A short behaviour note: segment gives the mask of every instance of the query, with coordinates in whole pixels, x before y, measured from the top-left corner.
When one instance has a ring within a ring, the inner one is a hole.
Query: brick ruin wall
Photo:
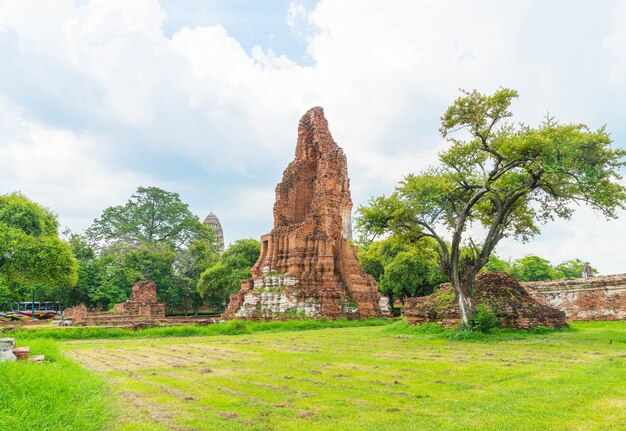
[[[486,272],[476,278],[474,286],[474,298],[477,304],[486,304],[493,310],[500,319],[502,327],[525,329],[541,326],[555,328],[567,327],[565,313],[552,307],[540,303],[531,297],[514,278],[504,273]],[[405,302],[402,312],[412,326],[430,322],[437,323],[445,327],[457,327],[461,322],[460,310],[451,285],[447,283],[441,286],[437,292],[428,296],[408,298]]]
[[[156,283],[152,281],[136,282],[132,289],[130,299],[123,303],[115,304],[113,313],[109,313],[91,312],[83,305],[68,308],[64,310],[64,317],[72,320],[73,324],[85,324],[113,321],[121,316],[135,316],[147,319],[159,319],[165,317],[165,304],[157,302],[157,290]]]
[[[133,315],[145,316],[151,318],[160,318],[165,317],[165,304],[157,302],[157,296],[156,283],[152,281],[143,281],[135,284],[132,289],[130,299],[123,303],[117,304],[115,306],[115,311],[118,313],[125,313]]]
[[[591,277],[579,279],[563,280],[544,282],[526,282],[521,284],[537,302],[560,310],[565,313],[568,320],[626,320],[626,274],[616,274],[614,275]]]

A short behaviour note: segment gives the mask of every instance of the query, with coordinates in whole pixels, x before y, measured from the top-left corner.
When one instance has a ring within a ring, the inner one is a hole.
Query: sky
[[[57,213],[61,226],[80,233],[109,206],[123,204],[139,186],[156,186],[177,193],[201,219],[212,210],[221,220],[227,244],[246,237],[257,238],[271,230],[274,189],[294,155],[298,120],[313,105],[324,107],[333,138],[346,152],[355,210],[372,196],[390,193],[403,177],[437,163],[437,153],[447,146],[438,132],[441,115],[459,94],[459,89],[476,89],[487,94],[502,86],[519,90],[520,97],[512,106],[516,121],[536,126],[548,112],[562,122],[587,123],[592,129],[606,125],[617,147],[626,148],[626,1],[530,0],[478,0],[474,1],[402,0],[387,2],[368,0],[249,1],[187,0],[0,0],[0,194],[19,191]],[[557,262],[577,257],[590,262],[603,274],[626,272],[626,213],[610,222],[582,206],[570,221],[557,220],[542,227],[542,233],[525,244],[507,238],[495,250],[501,257],[514,259],[533,253]]]

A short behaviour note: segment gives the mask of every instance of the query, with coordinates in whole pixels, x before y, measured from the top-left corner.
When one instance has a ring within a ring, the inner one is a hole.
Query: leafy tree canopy
[[[229,296],[240,289],[240,281],[251,277],[250,269],[258,259],[260,254],[260,243],[253,239],[243,239],[237,241],[228,247],[221,257],[219,261],[202,273],[197,285],[198,292],[206,299],[215,305],[222,306],[227,303]]]
[[[515,90],[501,88],[491,95],[483,95],[477,91],[465,92],[444,112],[440,133],[451,145],[439,154],[439,164],[420,173],[407,175],[391,196],[371,199],[367,207],[360,208],[357,226],[373,235],[390,232],[415,240],[424,237],[434,238],[439,245],[441,269],[450,277],[458,299],[463,322],[467,324],[475,308],[472,298],[474,276],[488,261],[496,245],[502,238],[511,237],[527,240],[538,233],[540,224],[555,218],[570,219],[574,209],[573,204],[586,204],[608,218],[615,217],[619,208],[624,208],[626,203],[626,189],[620,182],[620,171],[626,151],[612,147],[612,141],[605,127],[593,131],[584,124],[561,124],[549,116],[537,127],[512,124],[506,120],[512,116],[510,105],[518,95]],[[457,137],[459,130],[465,133]],[[462,253],[463,247],[470,252]]]
[[[54,214],[49,210],[18,193],[0,195],[0,275],[5,295],[8,290],[6,286],[10,286],[12,292],[21,287],[26,289],[30,286],[40,286],[44,291],[56,287],[68,288],[76,283],[77,275],[77,266],[69,245],[60,239],[58,233],[58,223]]]
[[[582,276],[583,269],[588,263],[583,261],[579,259],[565,261],[555,266],[554,268],[558,278],[564,278],[568,279],[581,278]],[[591,267],[592,273],[596,275],[599,271],[595,268]]]
[[[435,287],[448,280],[438,267],[437,243],[432,240],[426,238],[415,243],[408,242],[397,236],[393,236],[389,238],[364,244],[359,250],[359,260],[365,271],[377,281],[379,290],[390,299],[391,304],[396,299],[403,301],[405,297],[426,295],[431,293]]]
[[[517,281],[548,281],[557,278],[557,275],[549,260],[533,255],[529,255],[516,260],[512,268],[511,274]]]
[[[70,302],[82,302],[94,307],[105,309],[126,299],[134,282],[142,280],[156,281],[159,300],[165,301],[168,312],[196,310],[203,304],[196,288],[199,275],[219,258],[214,232],[200,221],[180,199],[179,195],[154,187],[139,187],[126,204],[105,209],[102,214],[83,235],[72,235],[71,241],[75,255],[79,262],[80,272],[78,287],[72,293]]]
[[[177,250],[185,247],[196,240],[201,239],[210,240],[212,236],[212,230],[202,223],[189,209],[187,204],[183,203],[177,193],[169,192],[156,187],[139,187],[126,204],[107,208],[86,232],[90,239],[106,246],[116,242],[122,242],[126,244],[166,244]]]
[[[508,273],[519,281],[545,281],[552,280],[581,278],[583,269],[588,264],[580,259],[567,260],[556,265],[554,265],[548,260],[535,255],[529,255],[513,261],[506,261],[493,254],[483,270]],[[591,267],[593,273],[598,273],[597,269]]]

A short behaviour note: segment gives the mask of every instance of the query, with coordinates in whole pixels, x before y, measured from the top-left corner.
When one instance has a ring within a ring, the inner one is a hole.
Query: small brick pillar
[[[65,309],[63,314],[65,318],[71,318],[73,323],[79,323],[84,321],[86,316],[87,310],[85,305],[80,305],[73,307]]]

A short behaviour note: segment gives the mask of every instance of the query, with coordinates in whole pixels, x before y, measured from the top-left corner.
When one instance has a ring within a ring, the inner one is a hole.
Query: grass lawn
[[[68,341],[60,343],[66,356],[80,363],[108,382],[117,400],[117,419],[105,428],[119,431],[142,430],[500,430],[626,430],[626,322],[600,323],[574,323],[571,330],[524,336],[487,338],[478,341],[449,339],[439,334],[409,334],[400,327],[355,327],[283,332],[257,332],[250,334],[178,338]]]
[[[46,363],[20,362],[0,362],[0,430],[75,431],[96,431],[108,429],[116,416],[117,404],[113,394],[105,380],[105,376],[100,376],[93,372],[68,359],[61,353],[57,342],[48,340],[32,340],[27,343],[18,342],[18,345],[29,345],[33,354],[46,354]]]

